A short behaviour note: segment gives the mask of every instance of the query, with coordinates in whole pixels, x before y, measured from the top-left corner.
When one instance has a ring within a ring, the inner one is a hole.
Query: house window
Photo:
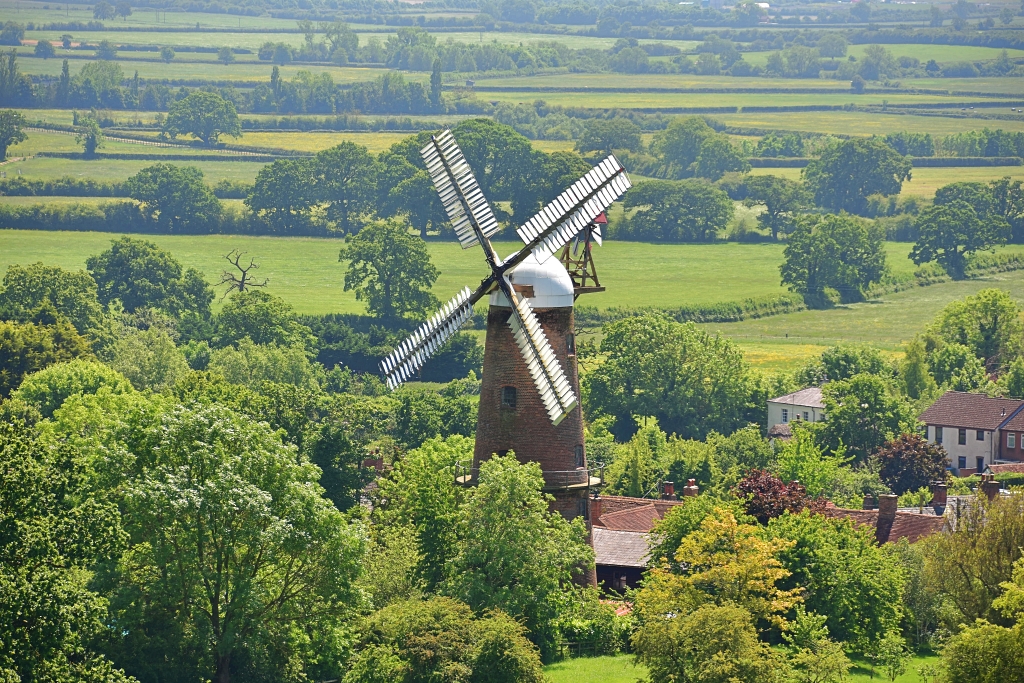
[[[976,457],[976,470],[979,474],[983,471],[985,466],[983,457]]]
[[[958,433],[958,445],[966,445],[967,441],[967,432],[966,428],[959,428]]]
[[[584,447],[581,443],[575,446],[575,466],[578,468],[584,466]]]
[[[506,386],[502,388],[502,406],[507,408],[514,409],[517,407],[517,391],[516,387]]]
[[[576,350],[574,334],[568,334],[566,339],[567,351],[568,356],[576,356]]]
[[[943,428],[940,426],[935,426],[935,443],[941,445],[943,441]]]
[[[788,409],[783,408],[781,412],[782,416],[782,423],[788,423],[789,419]]]
[[[803,413],[803,420],[807,421],[808,419],[809,421],[809,412],[805,411]]]
[[[985,433],[983,430],[977,430],[976,433],[976,440],[979,441],[984,441]]]
[[[1006,444],[1008,449],[1016,449],[1016,433],[1007,433],[1007,439]]]
[[[966,469],[966,458],[965,456],[962,456],[958,457],[958,469]]]

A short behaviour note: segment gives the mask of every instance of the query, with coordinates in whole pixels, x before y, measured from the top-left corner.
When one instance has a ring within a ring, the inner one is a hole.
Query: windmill
[[[467,286],[383,360],[380,366],[392,389],[415,375],[424,362],[471,318],[474,304],[489,293],[490,303],[474,462],[464,479],[472,481],[480,461],[513,449],[519,459],[540,462],[547,489],[555,492],[555,507],[568,516],[587,515],[586,501],[590,483],[584,452],[573,334],[573,282],[560,260],[551,256],[582,234],[588,248],[596,219],[632,185],[622,167],[611,154],[516,230],[525,246],[502,260],[489,240],[501,228],[451,132],[446,128],[421,150],[428,171],[463,249],[480,244],[491,272],[474,291]],[[548,337],[558,340],[554,349]]]

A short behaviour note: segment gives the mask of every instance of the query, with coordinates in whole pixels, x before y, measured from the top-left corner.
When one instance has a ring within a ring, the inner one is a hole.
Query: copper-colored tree
[[[917,434],[903,434],[888,442],[873,455],[880,467],[880,478],[897,495],[911,491],[915,491],[936,481],[945,481],[947,477],[948,456],[943,447],[929,442]]]
[[[823,512],[826,500],[819,498],[814,498],[808,495],[804,486],[796,482],[786,483],[768,471],[755,469],[750,471],[737,485],[733,493],[746,501],[746,512],[765,525],[768,520],[780,516],[785,512],[798,513],[806,509],[817,514]]]
[[[240,265],[246,252],[233,250],[223,257],[236,268],[238,274],[227,270],[223,271],[220,284],[227,286],[224,296],[234,291],[243,292],[250,288],[267,286],[269,279],[265,278],[257,283],[250,274],[250,271],[259,269],[260,265],[251,258],[247,266]]]

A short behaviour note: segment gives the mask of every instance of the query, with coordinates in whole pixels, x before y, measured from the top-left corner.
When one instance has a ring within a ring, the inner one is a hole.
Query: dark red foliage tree
[[[880,478],[895,493],[899,495],[911,491],[915,491],[936,481],[945,481],[947,477],[948,456],[943,447],[929,442],[918,434],[904,434],[888,442],[875,453],[874,457],[879,465]]]
[[[808,495],[804,486],[796,482],[786,483],[768,471],[756,469],[750,471],[738,484],[734,490],[734,494],[745,500],[747,513],[755,518],[762,524],[766,524],[768,520],[780,516],[785,512],[798,513],[806,509],[814,513],[823,513],[826,501],[821,498],[814,498]]]

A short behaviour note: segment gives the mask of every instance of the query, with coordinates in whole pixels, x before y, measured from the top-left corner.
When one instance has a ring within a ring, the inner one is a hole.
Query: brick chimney
[[[875,501],[875,497],[871,494],[865,494],[863,502],[862,509],[867,510],[872,510],[876,508]]]
[[[942,510],[944,510],[947,504],[947,484],[940,482],[935,482],[931,484],[932,500],[930,504],[935,510],[936,514],[941,514]]]
[[[898,496],[891,494],[883,494],[879,496],[877,521],[876,526],[876,542],[880,545],[888,542],[891,531],[896,515],[898,503]]]
[[[981,490],[990,501],[995,499],[999,494],[1000,486],[999,482],[995,481],[993,474],[984,474],[982,477],[982,481],[980,487]]]
[[[662,493],[661,498],[664,500],[676,500],[676,497],[674,489],[674,482],[670,481],[664,481],[662,487]]]
[[[696,483],[696,479],[689,479],[686,486],[683,489],[683,497],[694,497],[698,496],[699,492],[699,488]]]
[[[590,521],[592,526],[597,525],[600,519],[602,512],[602,499],[596,492],[590,501]]]

